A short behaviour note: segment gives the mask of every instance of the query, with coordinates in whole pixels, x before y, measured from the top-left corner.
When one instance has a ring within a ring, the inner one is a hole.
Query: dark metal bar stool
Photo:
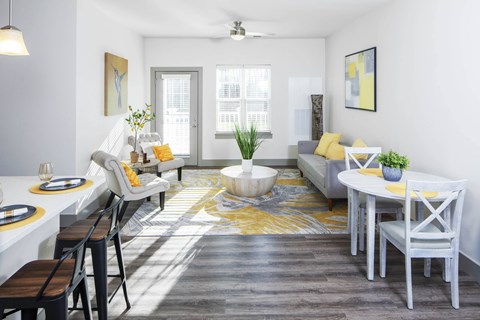
[[[86,273],[84,265],[84,261],[86,248],[85,244],[94,231],[95,225],[89,228],[83,235],[83,238],[70,250],[58,259],[50,260],[38,260],[30,262],[25,265],[4,283],[0,287],[0,319],[20,310],[22,314],[22,319],[36,319],[38,308],[44,308],[46,313],[46,319],[59,320],[68,318],[68,297],[74,290],[79,289],[81,294],[83,308],[85,319],[92,319],[92,315],[88,291]],[[16,309],[5,314],[4,309]]]
[[[101,217],[98,218],[98,223],[97,227],[88,241],[87,240],[86,246],[91,249],[95,284],[98,318],[101,319],[107,319],[108,315],[108,304],[122,285],[127,309],[131,308],[128,298],[125,271],[120,237],[119,218],[119,212],[123,202],[123,196],[114,204],[101,212]],[[87,229],[91,227],[95,220],[91,219],[87,219],[76,222],[69,227],[61,231],[57,236],[55,250],[55,257],[60,256],[65,249],[74,246],[81,240],[80,236]],[[108,275],[107,270],[107,245],[109,241],[113,241],[115,245],[116,255],[119,268],[119,274],[113,275]],[[107,280],[109,276],[114,277],[118,277],[122,280],[119,285],[114,291],[110,299],[108,299]],[[74,309],[78,298],[74,297]],[[103,215],[109,217],[101,219]]]

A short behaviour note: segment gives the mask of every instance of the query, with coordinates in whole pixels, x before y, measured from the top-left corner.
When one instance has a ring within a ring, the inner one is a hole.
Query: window
[[[217,111],[216,132],[231,132],[235,123],[239,123],[243,126],[249,127],[252,123],[256,125],[258,131],[270,132],[270,65],[223,65],[217,67],[217,85],[216,89]]]

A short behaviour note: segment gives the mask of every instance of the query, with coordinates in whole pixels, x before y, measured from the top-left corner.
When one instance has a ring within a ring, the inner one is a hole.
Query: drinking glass
[[[40,180],[45,181],[49,181],[52,179],[53,175],[53,167],[52,163],[48,162],[44,163],[42,163],[40,164],[38,173]]]

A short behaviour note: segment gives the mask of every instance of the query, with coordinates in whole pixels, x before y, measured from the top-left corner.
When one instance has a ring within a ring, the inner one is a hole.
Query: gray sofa
[[[311,141],[298,141],[298,156],[297,165],[302,175],[312,182],[325,196],[327,198],[329,210],[333,210],[333,199],[343,199],[347,198],[347,188],[338,181],[337,177],[338,173],[345,170],[345,160],[327,160],[324,156],[314,155],[314,151],[318,144],[319,140],[315,140]],[[353,163],[352,161],[352,167],[356,167]]]

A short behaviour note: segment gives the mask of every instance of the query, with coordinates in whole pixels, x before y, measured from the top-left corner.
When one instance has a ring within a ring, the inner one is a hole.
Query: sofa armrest
[[[347,188],[342,184],[338,180],[338,174],[346,169],[345,164],[345,160],[327,160],[326,165],[325,186],[327,190],[327,198],[347,198]]]
[[[318,146],[319,140],[310,140],[308,141],[298,141],[297,145],[298,149],[298,154],[313,154],[317,146]]]

